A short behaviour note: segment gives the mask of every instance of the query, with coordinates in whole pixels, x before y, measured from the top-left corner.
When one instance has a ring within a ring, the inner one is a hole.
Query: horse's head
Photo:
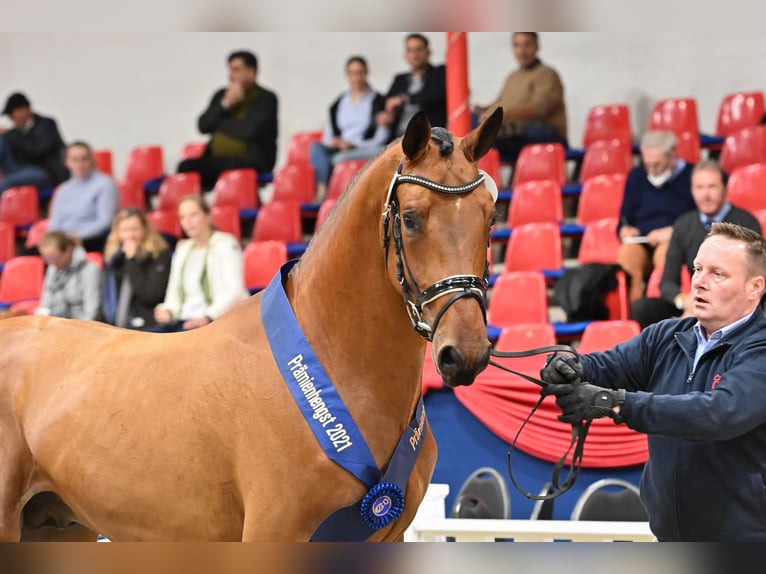
[[[488,152],[502,122],[502,110],[498,110],[481,125],[463,138],[455,137],[442,127],[432,129],[423,113],[416,114],[410,122],[402,139],[403,158],[389,188],[383,220],[384,243],[390,279],[403,293],[406,306],[414,327],[424,337],[432,341],[435,365],[449,386],[469,385],[488,364],[490,347],[486,332],[486,310],[485,297],[488,277],[487,256],[490,229],[495,220],[496,187],[487,175],[477,169],[477,161]]]

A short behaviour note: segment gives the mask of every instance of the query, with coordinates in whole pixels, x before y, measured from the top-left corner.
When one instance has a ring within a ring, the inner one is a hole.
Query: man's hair
[[[245,66],[253,70],[257,71],[258,67],[258,63],[257,58],[255,54],[249,51],[244,50],[240,50],[231,53],[228,57],[227,62],[230,63],[235,59],[241,59]]]
[[[646,132],[645,132],[641,140],[640,149],[658,149],[663,152],[661,153],[668,154],[676,150],[676,136],[672,131],[660,130],[651,130]]]
[[[713,159],[705,159],[696,164],[692,171],[692,176],[700,171],[712,171],[718,173],[724,186],[726,186],[728,181],[728,174],[724,171],[719,162]]]
[[[525,34],[530,36],[534,39],[535,43],[538,43],[538,33],[536,32],[512,32],[512,42],[515,35],[520,34]]]
[[[706,237],[721,236],[745,243],[746,249],[747,270],[749,277],[760,275],[766,278],[766,241],[763,236],[752,230],[732,223],[724,222],[717,222],[712,224],[711,230]]]
[[[429,41],[427,37],[420,33],[412,33],[407,35],[405,39],[405,43],[411,39],[415,39],[421,41],[424,45],[427,50],[429,47]]]

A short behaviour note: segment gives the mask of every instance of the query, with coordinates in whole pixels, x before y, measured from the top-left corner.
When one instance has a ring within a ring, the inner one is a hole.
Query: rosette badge
[[[366,525],[371,528],[377,530],[389,525],[401,516],[404,508],[404,495],[400,487],[393,483],[385,482],[376,485],[366,494],[361,503],[360,513]]]

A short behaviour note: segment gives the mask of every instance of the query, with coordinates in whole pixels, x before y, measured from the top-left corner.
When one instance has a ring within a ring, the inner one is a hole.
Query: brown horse
[[[335,510],[358,502],[368,490],[358,479],[326,456],[298,407],[274,358],[263,322],[260,292],[208,326],[178,334],[146,334],[83,321],[39,317],[13,318],[0,323],[0,539],[95,539],[97,532],[113,540],[309,540],[318,524]],[[485,329],[483,290],[488,236],[496,213],[493,198],[475,165],[493,143],[503,114],[499,111],[463,138],[430,127],[423,114],[415,115],[403,137],[370,162],[350,186],[283,286],[297,322],[362,433],[378,468],[385,470],[420,401],[425,338],[432,339],[434,361],[448,384],[469,384],[487,364],[490,348]],[[415,513],[431,477],[436,457],[435,440],[424,424],[421,450],[406,484],[404,509],[398,519],[374,532],[369,540],[400,540]]]

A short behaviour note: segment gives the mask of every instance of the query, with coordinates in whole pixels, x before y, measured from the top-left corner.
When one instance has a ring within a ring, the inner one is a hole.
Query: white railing
[[[547,541],[597,542],[618,541],[650,542],[656,540],[650,530],[647,522],[589,521],[555,520],[530,520],[462,519],[446,518],[444,501],[449,491],[449,486],[445,484],[431,484],[415,518],[405,534],[405,541],[442,541],[449,540],[472,542],[503,540],[510,540],[522,542]]]

